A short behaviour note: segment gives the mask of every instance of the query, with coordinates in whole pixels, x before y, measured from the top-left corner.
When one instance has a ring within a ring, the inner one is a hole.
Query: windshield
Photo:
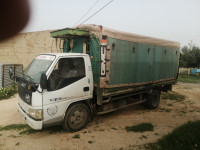
[[[55,56],[49,55],[40,55],[36,57],[30,64],[26,69],[24,73],[24,75],[28,75],[23,77],[27,78],[25,79],[30,78],[27,80],[32,80],[32,82],[39,84],[41,75],[42,73],[46,72],[49,67],[55,58]],[[27,77],[28,76],[30,77]]]

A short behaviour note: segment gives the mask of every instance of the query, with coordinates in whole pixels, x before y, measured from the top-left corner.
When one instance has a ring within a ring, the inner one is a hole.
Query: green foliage
[[[16,138],[20,136],[12,135],[7,136],[9,137]]]
[[[1,128],[0,127],[0,131],[1,131],[5,130],[3,131],[12,130],[19,130],[17,131],[22,130],[23,130],[27,128],[29,128],[29,126],[25,124],[12,124],[10,125],[5,126]]]
[[[178,81],[188,83],[196,83],[200,82],[200,76],[191,76],[183,75],[179,75],[178,77]]]
[[[177,93],[173,91],[169,92],[162,92],[161,97],[161,99],[166,100],[166,99],[178,101],[181,101],[185,99],[185,96]]]
[[[177,128],[169,134],[163,137],[162,139],[158,140],[158,142],[151,145],[151,149],[156,150],[196,150],[200,149],[200,121],[195,121],[197,122],[189,122],[185,124],[180,127]]]
[[[154,127],[151,123],[144,123],[134,126],[126,126],[125,128],[128,133],[130,131],[135,132],[142,132],[149,131],[153,131]]]
[[[190,49],[186,46],[184,46],[181,50],[180,65],[180,67],[193,68],[200,67],[200,48],[196,46],[193,46],[192,49]]]
[[[117,130],[117,128],[113,127],[110,129]]]
[[[17,94],[17,89],[16,85],[12,85],[7,88],[0,88],[0,100],[5,99],[7,99],[14,95],[16,92]]]
[[[80,135],[78,134],[76,134],[72,137],[75,138],[80,139]]]
[[[65,130],[63,130],[62,126],[57,126],[45,128],[42,130],[35,130],[31,128],[28,126],[27,128],[19,133],[21,135],[26,134],[26,135],[40,132],[49,132],[49,134],[57,133],[58,132],[63,132],[61,131],[65,132]]]
[[[90,144],[94,143],[94,141],[88,141],[89,145]]]
[[[26,135],[36,133],[40,131],[36,130],[35,130],[31,128],[28,128],[18,133],[21,135],[26,134]]]
[[[20,131],[19,133],[20,135],[27,134],[25,135],[30,134],[41,132],[49,132],[50,134],[65,131],[61,126],[57,126],[46,128],[42,130],[35,130],[31,128],[26,124],[10,124],[12,125],[3,126],[5,127],[0,127],[0,131],[15,130]]]

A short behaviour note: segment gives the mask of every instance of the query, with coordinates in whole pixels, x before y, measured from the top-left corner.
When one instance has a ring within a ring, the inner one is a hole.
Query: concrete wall
[[[56,52],[60,52],[59,48],[56,48],[56,40],[51,37],[50,35],[50,31],[40,31],[40,32],[20,33],[16,36],[8,40],[0,42],[0,63],[23,64],[24,68],[26,68],[29,63],[40,53]]]

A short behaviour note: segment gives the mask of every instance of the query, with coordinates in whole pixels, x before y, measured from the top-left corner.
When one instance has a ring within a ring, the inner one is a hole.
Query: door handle
[[[83,90],[84,92],[89,91],[89,87],[84,87]]]

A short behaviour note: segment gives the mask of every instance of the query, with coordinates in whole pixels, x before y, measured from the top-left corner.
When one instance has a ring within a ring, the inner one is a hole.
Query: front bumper
[[[29,117],[21,107],[19,103],[18,104],[18,109],[20,113],[30,127],[36,130],[41,130],[43,125],[43,122],[41,121],[37,121]]]

